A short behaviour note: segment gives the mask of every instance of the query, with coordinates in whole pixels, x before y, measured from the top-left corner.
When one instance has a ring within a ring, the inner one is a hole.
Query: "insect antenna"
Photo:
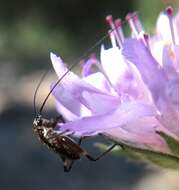
[[[51,89],[44,100],[41,107],[40,106],[40,110],[39,113],[41,114],[44,107],[49,97],[53,91],[56,87],[63,79],[77,64],[83,59],[89,55],[89,53],[102,43],[109,35],[110,34],[106,34],[91,47],[87,50],[86,49],[85,53],[81,56],[75,61],[74,62],[68,69],[61,77],[61,78],[57,80],[57,81]]]
[[[117,29],[118,27],[119,26],[114,26],[114,28],[109,31],[110,32],[106,34],[92,46],[88,49],[87,49],[83,55],[82,53],[82,57],[81,55],[76,61],[74,61],[67,71],[62,75],[60,79],[57,80],[57,81],[51,89],[44,100],[41,107],[40,106],[40,110],[39,112],[41,116],[41,114],[43,109],[49,97],[53,91],[56,87],[63,79],[77,64],[83,59],[89,55],[89,53],[102,43],[109,35],[111,33]],[[128,22],[127,21],[127,20],[121,22],[122,25]],[[132,17],[135,17],[137,14],[137,12],[135,12]]]
[[[49,69],[47,69],[43,74],[40,79],[35,90],[33,100],[33,104],[34,112],[35,116],[36,116],[38,112],[37,109],[36,105],[37,93],[44,79],[49,71]]]

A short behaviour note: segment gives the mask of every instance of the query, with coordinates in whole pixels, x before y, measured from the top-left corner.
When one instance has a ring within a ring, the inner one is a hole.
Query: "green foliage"
[[[66,50],[71,48],[69,46],[71,40],[67,37],[69,36],[65,29],[61,27],[60,31],[57,29],[48,27],[48,26],[42,19],[34,18],[25,18],[20,20],[12,26],[11,27],[8,32],[9,34],[10,41],[7,42],[9,46],[8,45],[9,51],[13,54],[15,54],[21,56],[32,56],[37,57],[47,55],[49,51],[62,52],[60,53],[64,54],[68,51]],[[3,45],[6,46],[6,44]]]
[[[164,11],[166,7],[170,5],[171,6],[176,10],[174,11],[178,11],[179,5],[179,1],[175,0],[162,0],[158,1],[154,0],[147,1],[141,0],[136,0],[134,4],[134,9],[136,9],[138,11],[140,19],[141,19],[143,24],[146,31],[147,32],[154,33],[155,28],[156,20],[159,14],[163,9]]]
[[[179,158],[175,156],[167,154],[160,152],[153,151],[145,149],[133,147],[125,144],[120,143],[122,144],[119,144],[119,147],[115,148],[112,152],[112,154],[116,155],[125,156],[133,160],[138,160],[153,164],[163,168],[174,169],[179,169]],[[107,150],[107,146],[103,144],[96,144],[97,147],[103,150]]]
[[[169,136],[162,132],[158,132],[158,134],[160,134],[165,140],[172,152],[175,156],[179,157],[179,141],[178,141],[175,139]]]

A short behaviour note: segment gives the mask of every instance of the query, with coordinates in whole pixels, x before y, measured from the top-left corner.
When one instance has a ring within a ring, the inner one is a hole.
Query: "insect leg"
[[[82,142],[83,138],[84,137],[81,137],[78,142],[79,147],[80,146]]]
[[[108,153],[114,148],[116,148],[114,147],[118,145],[115,143],[113,144],[106,150],[101,154],[95,158],[89,154],[89,153],[85,151],[84,156],[86,156],[89,160],[93,161],[97,161],[98,160],[104,156]]]
[[[71,169],[74,162],[74,161],[69,159],[65,159],[64,164],[64,172],[69,172]]]
[[[80,138],[78,142],[78,145],[81,145],[83,140],[85,139],[92,138],[89,136],[84,136],[80,137]]]
[[[78,142],[79,147],[80,146],[83,140],[87,138],[87,136],[83,136],[82,138],[81,136]]]
[[[60,116],[55,117],[55,119],[51,119],[51,123],[53,123],[53,127],[54,127],[58,124],[57,123],[61,122],[59,123],[65,123],[65,120],[62,115],[58,115]]]
[[[74,162],[72,159],[70,159],[63,155],[60,155],[60,157],[61,157],[63,162],[64,172],[69,172],[71,169]]]
[[[58,122],[65,123],[65,120],[62,115],[60,115],[56,117],[55,121]]]

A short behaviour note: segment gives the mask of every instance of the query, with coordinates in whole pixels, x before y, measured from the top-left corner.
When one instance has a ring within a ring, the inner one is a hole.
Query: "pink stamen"
[[[136,12],[134,12],[133,15],[133,21],[138,32],[139,34],[142,30],[143,32],[143,27],[140,21]]]
[[[149,34],[145,33],[143,35],[144,42],[145,44],[148,48],[149,49],[150,49],[149,42]]]
[[[126,21],[127,20],[132,31],[135,36],[137,37],[139,33],[143,31],[143,28],[141,23],[136,12],[132,13],[128,13],[126,17]]]
[[[107,22],[110,26],[113,25],[113,20],[112,15],[108,15],[107,17],[106,15],[106,20]]]
[[[112,47],[116,47],[117,46],[116,41],[115,35],[113,31],[109,30],[108,33],[109,34],[112,46]]]
[[[113,31],[116,38],[117,44],[118,42],[119,47],[122,47],[122,42],[120,38],[120,34],[119,36],[118,31],[112,17],[112,15],[108,15],[106,18],[107,23],[109,24],[112,30]]]
[[[170,6],[166,8],[166,11],[168,15],[173,16],[173,8]]]
[[[138,33],[139,34],[134,21],[133,16],[134,18],[134,13],[129,13],[127,14],[125,19],[127,20],[132,31],[135,36],[137,37]]]
[[[170,28],[171,32],[171,34],[173,45],[176,45],[175,36],[174,32],[173,17],[173,8],[169,6],[170,7],[167,7],[165,11],[168,17],[169,21]]]
[[[123,43],[125,38],[124,37],[124,36],[122,28],[122,23],[121,19],[117,18],[119,19],[117,19],[113,22],[115,22],[116,29],[117,27],[118,34],[120,38],[122,43]]]

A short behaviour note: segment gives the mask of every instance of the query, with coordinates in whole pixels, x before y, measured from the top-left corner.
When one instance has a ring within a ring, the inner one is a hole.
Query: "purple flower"
[[[117,19],[113,21],[112,16],[108,16],[107,20],[112,30],[110,33],[112,48],[106,49],[102,44],[100,56],[100,60],[94,57],[89,58],[83,65],[82,78],[70,71],[58,86],[52,92],[55,98],[57,110],[66,120],[65,124],[59,123],[57,129],[60,132],[65,131],[78,137],[102,134],[117,143],[122,144],[132,151],[146,155],[148,152],[170,157],[177,160],[179,155],[179,151],[176,150],[176,146],[179,145],[179,85],[179,45],[179,14],[173,18],[173,11],[169,6],[159,17],[157,21],[157,34],[149,38],[149,35],[145,33],[136,13],[129,13],[126,18],[132,31],[131,38],[125,38],[123,34],[121,21]],[[62,59],[51,52],[51,60],[54,68],[59,78],[68,70]]]

